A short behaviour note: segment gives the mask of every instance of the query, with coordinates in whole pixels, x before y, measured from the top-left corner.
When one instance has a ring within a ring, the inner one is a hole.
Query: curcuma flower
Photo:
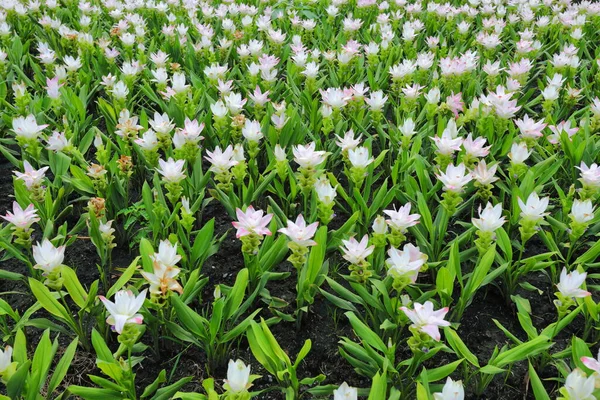
[[[274,214],[266,214],[265,216],[263,210],[254,210],[253,206],[249,205],[245,212],[238,208],[235,210],[238,220],[231,223],[237,230],[236,237],[239,238],[254,234],[260,236],[267,235],[269,236],[273,233],[267,228]]]
[[[298,145],[293,147],[294,160],[301,168],[311,169],[315,167],[325,161],[327,154],[325,151],[315,151],[316,145],[314,142],[312,142],[306,145]]]
[[[333,400],[358,400],[358,392],[356,388],[350,386],[345,382],[344,382],[333,392],[334,398]]]
[[[411,203],[408,203],[402,206],[397,210],[384,210],[384,213],[390,217],[390,219],[386,220],[387,224],[393,229],[397,230],[401,233],[406,233],[408,228],[414,226],[418,224],[420,219],[420,214],[410,214],[411,207],[412,207]]]
[[[237,361],[229,360],[227,374],[227,379],[224,380],[225,384],[225,389],[233,393],[240,393],[245,391],[253,385],[250,382],[250,375],[251,367],[244,364],[244,362],[238,359]]]
[[[12,123],[13,131],[17,138],[21,138],[27,140],[37,139],[41,132],[49,125],[38,125],[36,120],[34,116],[30,114],[26,117],[18,117],[13,119]]]
[[[434,400],[463,400],[465,395],[464,394],[464,389],[462,381],[454,381],[449,377],[444,385],[441,393],[434,393]]]
[[[103,303],[110,314],[107,319],[106,322],[112,326],[113,330],[120,334],[122,333],[126,324],[143,324],[143,316],[137,313],[142,307],[146,297],[147,290],[145,289],[136,297],[130,290],[120,290],[115,294],[114,303],[102,296],[98,296]]]
[[[438,342],[441,338],[441,335],[439,331],[439,327],[450,326],[449,322],[443,319],[448,311],[447,307],[434,311],[432,301],[427,301],[423,304],[414,302],[414,310],[411,310],[406,307],[399,307],[413,323],[411,327],[425,333]]]
[[[366,262],[366,258],[373,253],[374,246],[368,246],[368,235],[364,235],[360,242],[353,237],[348,240],[342,240],[343,245],[340,247],[343,253],[343,258],[349,262],[354,265],[358,265],[362,264]]]
[[[7,211],[6,215],[1,217],[10,223],[14,226],[19,229],[26,230],[30,228],[33,223],[40,221],[40,219],[37,215],[37,211],[32,203],[24,211],[19,204],[15,201],[13,204],[13,212]]]
[[[549,214],[545,212],[549,204],[549,197],[547,197],[540,199],[536,192],[532,192],[529,196],[525,204],[519,197],[518,201],[521,211],[521,217],[526,220],[534,221],[538,221],[542,219],[545,215]]]
[[[313,246],[317,244],[312,238],[313,238],[316,232],[318,226],[318,222],[315,222],[307,226],[303,216],[301,214],[297,216],[295,223],[290,220],[287,221],[287,227],[279,229],[278,232],[285,234],[290,240],[300,246],[304,247]]]
[[[444,184],[444,190],[452,192],[459,193],[463,191],[463,187],[467,184],[472,180],[472,175],[466,171],[466,166],[462,163],[457,166],[451,164],[447,166],[446,172],[441,172],[435,176]]]
[[[178,160],[176,161],[170,158],[166,161],[162,160],[162,159],[158,161],[160,167],[156,169],[162,176],[163,180],[168,183],[178,183],[184,179],[185,179],[185,174],[183,170],[185,162],[184,160]]]
[[[472,221],[473,225],[479,230],[483,232],[493,232],[500,228],[505,223],[505,219],[502,215],[502,205],[498,204],[494,206],[488,202],[483,210],[479,207],[479,219],[473,218]]]
[[[29,162],[26,159],[23,163],[24,168],[24,172],[22,173],[18,171],[13,171],[18,180],[22,180],[25,184],[28,190],[31,190],[41,185],[45,177],[45,173],[50,167],[44,167],[37,170],[33,168]]]
[[[41,245],[38,243],[32,247],[33,257],[37,264],[33,267],[44,271],[44,275],[48,275],[54,272],[62,265],[64,258],[65,246],[55,247],[48,239],[44,239]]]
[[[600,350],[598,353],[597,359],[595,359],[591,357],[581,357],[581,360],[584,365],[588,368],[596,372],[596,373],[600,373]]]
[[[11,366],[14,366],[12,360],[12,356],[13,350],[11,346],[6,346],[4,350],[0,350],[0,376],[4,376]]]
[[[564,395],[566,399],[573,400],[594,400],[597,398],[594,396],[596,376],[592,375],[588,377],[581,369],[575,369],[567,376],[564,387],[559,391]]]
[[[581,298],[586,297],[591,295],[591,293],[587,291],[580,288],[584,283],[587,275],[585,272],[581,273],[577,271],[574,271],[568,274],[566,268],[563,267],[557,287],[561,295],[567,298]]]
[[[420,252],[419,248],[411,244],[406,244],[402,251],[392,247],[388,251],[389,258],[386,260],[388,264],[388,274],[400,285],[408,283],[403,281],[410,281],[410,283],[415,283],[419,272],[421,268],[425,263],[427,259],[426,255]]]

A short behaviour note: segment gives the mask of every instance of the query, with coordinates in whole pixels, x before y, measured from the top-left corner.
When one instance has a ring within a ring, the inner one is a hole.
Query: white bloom
[[[494,206],[488,202],[484,210],[481,209],[481,204],[479,207],[479,219],[473,218],[472,221],[473,225],[477,227],[480,231],[485,232],[493,232],[500,228],[505,223],[505,219],[502,215],[502,204],[498,204]]]
[[[228,386],[229,391],[235,393],[239,393],[244,391],[248,389],[252,384],[249,384],[250,374],[250,365],[246,366],[241,360],[234,361],[229,359],[227,374],[227,378],[225,382]]]
[[[147,290],[145,289],[136,297],[131,291],[121,290],[116,293],[114,303],[102,296],[98,296],[101,300],[110,314],[106,321],[110,324],[117,333],[121,334],[124,328],[127,323],[141,324],[143,321],[143,316],[137,313],[143,305],[146,297]]]
[[[369,165],[375,160],[369,156],[369,150],[365,147],[356,147],[358,148],[348,150],[348,158],[354,168],[360,168],[364,169]]]
[[[453,381],[449,376],[443,388],[441,393],[434,393],[434,400],[464,400],[464,389],[461,381]]]
[[[587,200],[583,201],[576,199],[573,202],[570,216],[575,222],[582,223],[586,223],[590,221],[594,218],[594,208],[591,200]]]
[[[595,383],[596,377],[593,375],[586,377],[585,373],[579,369],[575,369],[567,376],[564,387],[567,392],[569,400],[595,400],[596,398],[593,393],[595,389]]]
[[[47,239],[43,239],[41,246],[38,241],[37,245],[32,246],[33,257],[36,262],[34,268],[43,270],[45,274],[49,274],[62,265],[64,257],[65,246],[56,247]]]
[[[178,160],[176,161],[170,158],[166,161],[159,159],[159,168],[156,170],[162,175],[163,181],[171,183],[177,183],[183,180],[186,176],[184,170],[183,170],[185,162],[184,160]]]
[[[333,392],[334,398],[333,400],[358,400],[358,392],[356,388],[350,386],[345,382],[344,382]]]
[[[549,204],[549,197],[547,197],[540,199],[536,192],[532,192],[529,196],[525,204],[519,197],[518,201],[521,211],[521,216],[523,219],[527,219],[535,221],[542,219],[542,218],[549,213],[545,212]]]
[[[309,169],[315,167],[325,161],[327,154],[325,151],[315,151],[316,145],[314,141],[306,145],[298,145],[293,147],[294,160],[300,167]]]
[[[458,192],[462,192],[464,186],[469,183],[472,179],[472,175],[466,171],[466,166],[462,163],[457,166],[450,164],[447,168],[445,172],[440,172],[440,174],[436,174],[436,176],[444,185],[444,190]]]
[[[364,235],[360,242],[359,242],[353,237],[348,240],[342,240],[343,245],[340,248],[344,254],[341,256],[352,264],[357,265],[363,263],[370,254],[372,254],[374,247],[373,245],[369,246],[368,243],[368,235]]]

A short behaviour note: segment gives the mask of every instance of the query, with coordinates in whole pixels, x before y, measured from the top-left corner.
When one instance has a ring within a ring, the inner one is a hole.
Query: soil
[[[367,388],[371,380],[361,376],[339,355],[338,342],[341,337],[354,337],[351,327],[343,315],[332,316],[333,307],[321,296],[317,296],[300,330],[296,330],[294,323],[282,322],[272,327],[272,331],[280,344],[293,360],[307,338],[312,341],[312,350],[300,365],[298,374],[300,378],[325,374],[327,378],[324,383],[338,384],[345,381],[352,386]],[[511,342],[492,320],[496,319],[512,333],[524,340],[525,335],[518,322],[514,308],[507,306],[497,287],[490,285],[479,291],[460,322],[458,333],[483,367],[496,346],[500,347]],[[139,366],[136,372],[139,391],[152,382],[161,370],[165,369],[170,383],[189,375],[195,378],[181,390],[202,392],[201,383],[207,376],[204,353],[193,346],[185,347],[168,341],[161,350],[160,360],[151,360]],[[203,210],[201,224],[214,217],[216,235],[228,234],[217,253],[207,260],[202,271],[209,279],[203,293],[204,305],[211,301],[213,286],[219,283],[231,285],[243,263],[240,241],[235,239],[230,219],[221,205],[213,201]],[[473,395],[473,382],[467,382],[467,399],[534,399],[527,381],[527,363],[517,363],[507,375],[498,374],[480,398]],[[544,327],[553,322],[556,314],[552,299],[553,289],[547,277],[541,273],[533,273],[527,279],[544,293],[520,290],[519,294],[529,300],[535,313],[534,322],[538,327]],[[86,287],[99,278],[96,264],[99,260],[92,243],[86,239],[77,239],[76,243],[66,249],[65,264],[75,268],[82,283]],[[93,386],[88,374],[102,375],[95,365],[95,356],[79,349],[63,386],[72,384]],[[21,313],[34,303],[25,282],[0,280],[0,296]],[[254,383],[253,390],[261,390],[273,385],[274,379],[253,358],[246,340],[241,340],[228,358],[243,360],[251,365],[253,374],[263,375]],[[293,304],[295,300],[295,284],[293,279],[269,283],[268,289],[272,295]],[[12,193],[12,167],[8,162],[0,163],[0,193]],[[559,336],[555,348],[559,350],[566,347],[568,338],[582,330],[582,320],[577,320]],[[118,246],[113,253],[113,262],[116,267],[126,267],[136,255]],[[27,275],[26,267],[12,258],[2,262],[0,268]],[[0,216],[11,207],[12,197],[5,195],[0,197]],[[435,357],[430,367],[439,366],[454,360],[442,354]],[[226,366],[211,373],[219,386],[226,375]],[[28,328],[28,342],[34,345],[42,330]],[[285,398],[279,392],[264,392],[258,398],[268,400]],[[537,372],[542,379],[556,375],[556,371],[549,367]],[[277,271],[291,271],[292,267],[286,261],[277,267]],[[552,381],[545,381],[552,398],[557,389]],[[339,226],[346,216],[340,215],[333,224]],[[270,317],[266,308],[263,315]],[[113,282],[119,277],[111,276]],[[45,316],[41,310],[38,316]]]

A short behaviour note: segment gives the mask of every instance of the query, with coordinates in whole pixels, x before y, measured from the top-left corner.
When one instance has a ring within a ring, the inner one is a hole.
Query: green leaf
[[[79,308],[84,308],[87,301],[87,293],[81,284],[74,270],[67,266],[63,266],[61,269],[61,276],[64,280],[64,285],[72,299]]]
[[[468,348],[457,333],[450,327],[445,327],[444,331],[446,339],[451,348],[461,357],[465,359],[470,363],[475,366],[479,368],[479,364],[477,358]]]
[[[51,293],[46,286],[41,283],[33,278],[29,278],[29,284],[33,294],[41,305],[46,310],[53,315],[69,322],[72,318],[63,305],[61,305]]]
[[[107,298],[112,298],[113,295],[122,288],[128,283],[129,283],[131,278],[139,268],[138,264],[140,257],[140,255],[134,259],[120,277],[113,285],[109,290],[106,295]]]
[[[66,375],[68,371],[77,349],[78,344],[78,340],[77,338],[72,341],[63,354],[63,355],[58,363],[55,368],[51,379],[48,385],[47,393],[47,399],[52,399],[52,394],[62,381]]]
[[[529,361],[529,377],[532,389],[536,400],[551,400],[546,390],[543,385],[543,384],[532,365]]]

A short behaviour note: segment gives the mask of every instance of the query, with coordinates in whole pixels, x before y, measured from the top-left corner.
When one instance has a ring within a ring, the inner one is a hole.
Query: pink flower
[[[439,341],[441,337],[439,330],[439,327],[450,326],[449,322],[443,319],[449,310],[448,307],[446,307],[436,311],[433,310],[433,304],[431,301],[427,301],[423,304],[414,302],[414,310],[411,310],[406,307],[399,307],[413,323],[412,327],[421,331],[427,334],[435,340]]]
[[[236,237],[239,238],[248,235],[255,234],[260,236],[265,235],[269,236],[273,233],[267,228],[274,214],[267,214],[263,216],[264,212],[261,210],[254,210],[253,206],[249,205],[245,212],[238,208],[235,210],[238,220],[231,223],[237,230]]]
[[[40,220],[35,212],[37,212],[33,204],[30,204],[24,211],[16,201],[13,204],[13,212],[7,211],[6,215],[1,217],[18,228],[25,229],[29,229],[32,224]]]
[[[462,93],[454,94],[453,92],[451,95],[446,98],[446,104],[448,108],[452,111],[456,119],[457,117],[458,119],[458,114],[463,111],[464,107],[464,103],[462,100]]]
[[[406,205],[402,206],[397,210],[384,210],[384,213],[388,215],[390,219],[385,221],[391,228],[399,230],[401,233],[405,233],[407,230],[407,228],[417,225],[421,216],[418,214],[410,214],[411,204],[407,203]]]
[[[28,189],[32,189],[41,185],[45,177],[45,173],[49,167],[44,167],[37,170],[33,168],[29,162],[25,160],[23,164],[24,166],[24,173],[17,171],[13,171],[18,179],[23,181]]]
[[[588,368],[598,373],[600,373],[600,351],[599,351],[597,359],[595,359],[591,357],[581,357],[581,362]]]
[[[318,222],[315,222],[307,226],[305,221],[301,213],[297,218],[295,223],[290,220],[287,221],[287,227],[279,229],[278,232],[285,234],[292,241],[303,247],[313,246],[317,244],[312,238],[313,238],[316,232],[318,226]]]

